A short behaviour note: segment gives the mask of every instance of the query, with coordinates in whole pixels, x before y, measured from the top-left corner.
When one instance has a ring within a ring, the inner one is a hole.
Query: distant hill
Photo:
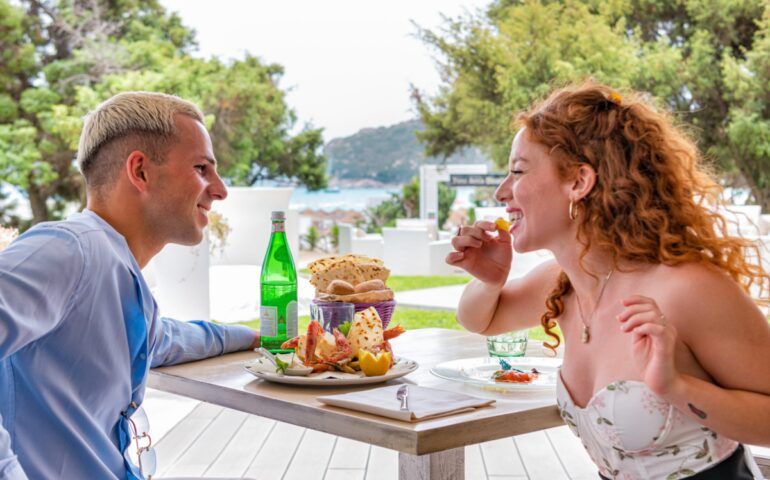
[[[367,128],[347,137],[335,138],[324,146],[329,166],[328,173],[331,178],[335,177],[340,180],[371,180],[388,184],[407,183],[411,178],[419,173],[419,166],[425,164],[439,164],[443,160],[434,157],[428,158],[424,157],[423,148],[415,136],[415,132],[424,129],[420,120],[410,120],[386,127]],[[476,148],[468,148],[448,158],[446,163],[451,164],[469,163],[467,164],[489,163],[486,157]]]

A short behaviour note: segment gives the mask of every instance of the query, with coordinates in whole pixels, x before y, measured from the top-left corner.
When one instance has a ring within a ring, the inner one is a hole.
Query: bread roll
[[[354,287],[348,282],[344,280],[336,279],[330,282],[327,288],[327,292],[332,294],[339,295],[346,295],[354,293],[355,291]]]
[[[367,292],[349,294],[347,295],[337,295],[324,292],[320,292],[316,295],[318,299],[324,301],[342,302],[353,303],[373,303],[385,301],[389,301],[394,299],[394,292],[390,289],[387,288],[382,290],[375,290]]]
[[[363,276],[358,266],[350,260],[339,260],[332,265],[325,269],[316,273],[311,276],[310,283],[315,286],[318,291],[324,292],[328,291],[328,287],[331,282],[335,280],[343,280],[352,285],[356,285],[366,280]]]
[[[366,281],[357,284],[354,288],[355,293],[360,293],[367,292],[377,290],[382,290],[386,288],[384,282],[379,279],[374,279]],[[336,293],[335,291],[330,293]],[[353,293],[352,291],[347,293]]]

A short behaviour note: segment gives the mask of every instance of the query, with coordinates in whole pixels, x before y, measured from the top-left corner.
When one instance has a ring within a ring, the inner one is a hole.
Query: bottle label
[[[298,334],[298,305],[297,301],[290,301],[286,306],[286,333],[288,338],[295,338]]]
[[[277,308],[269,306],[260,306],[260,335],[263,337],[275,337],[277,334]]]

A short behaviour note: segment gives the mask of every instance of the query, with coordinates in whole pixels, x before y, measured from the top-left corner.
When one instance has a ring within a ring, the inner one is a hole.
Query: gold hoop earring
[[[573,202],[571,199],[569,203],[569,208],[568,212],[570,220],[573,220],[573,222],[576,218],[576,216]]]

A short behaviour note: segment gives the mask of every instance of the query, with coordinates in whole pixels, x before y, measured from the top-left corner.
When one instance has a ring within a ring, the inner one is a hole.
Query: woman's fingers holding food
[[[497,227],[494,221],[479,220],[474,223],[474,226],[482,230],[489,232],[493,232],[497,230]]]
[[[483,241],[474,237],[462,235],[460,236],[456,236],[451,239],[451,244],[455,250],[463,251],[467,248],[479,248],[483,245]]]
[[[481,240],[489,238],[489,233],[494,232],[496,229],[493,222],[482,221],[478,221],[471,226],[460,226],[458,230],[458,236],[470,236]]]
[[[469,247],[476,248],[480,248],[483,244],[483,243],[491,238],[490,233],[487,231],[490,225],[495,225],[491,222],[477,222],[471,226],[459,226],[456,236],[452,237],[451,242],[452,246],[457,250],[462,251]]]
[[[465,254],[461,251],[453,251],[448,254],[445,259],[446,263],[450,265],[457,265],[465,259]]]

